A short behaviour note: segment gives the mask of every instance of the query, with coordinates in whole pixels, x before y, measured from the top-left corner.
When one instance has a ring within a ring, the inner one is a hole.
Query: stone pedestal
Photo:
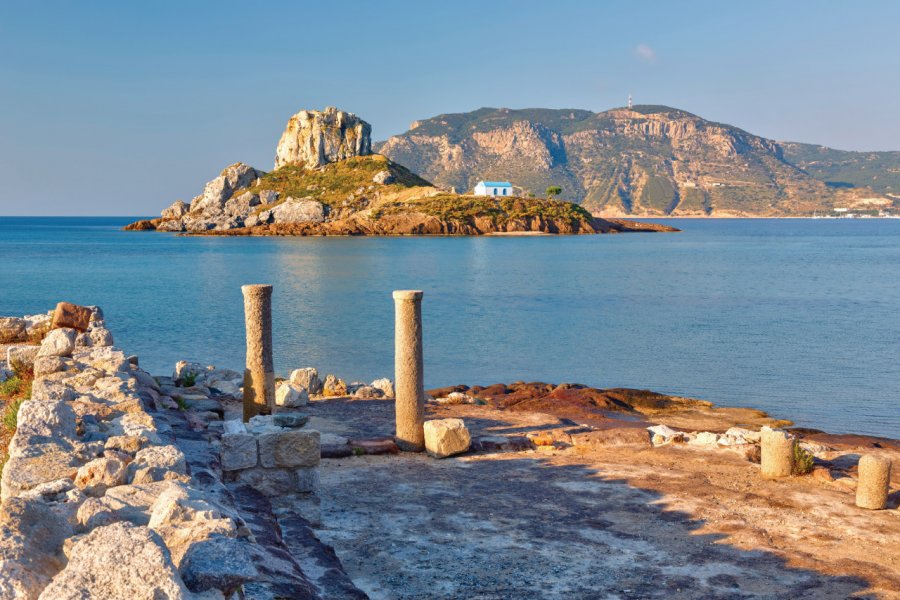
[[[860,458],[858,465],[858,482],[856,496],[856,503],[858,507],[875,510],[880,510],[886,508],[890,484],[891,460],[886,457],[875,455],[865,455]]]
[[[423,291],[394,291],[393,296],[395,303],[395,382],[396,441],[401,450],[419,452],[425,450],[424,419],[424,400],[423,349],[421,306]]]
[[[244,298],[246,337],[246,367],[244,377],[243,408],[243,418],[245,422],[259,414],[270,414],[275,407],[275,387],[272,348],[272,322],[271,307],[272,285],[246,285],[241,287]]]
[[[786,432],[763,427],[761,431],[761,471],[763,476],[772,478],[787,477],[792,474],[794,441]]]

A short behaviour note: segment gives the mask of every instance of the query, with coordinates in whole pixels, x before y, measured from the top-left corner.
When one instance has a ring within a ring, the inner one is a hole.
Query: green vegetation
[[[30,398],[33,378],[32,372],[20,371],[13,376],[0,384],[0,403],[2,407],[0,411],[0,469],[7,459],[7,448],[17,426],[17,419],[18,411],[23,401]]]
[[[545,199],[528,199],[516,197],[461,196],[447,193],[403,202],[389,202],[374,210],[372,216],[376,219],[386,215],[408,212],[419,212],[445,220],[462,222],[474,218],[487,217],[499,224],[514,219],[538,217],[560,221],[578,222],[589,222],[592,217],[588,211],[576,204],[559,200]]]
[[[809,473],[812,471],[814,463],[814,458],[812,454],[801,447],[799,443],[796,440],[793,445],[793,462],[792,471],[794,475],[804,475]]]
[[[398,190],[418,186],[430,186],[430,183],[401,166],[391,162],[386,157],[379,155],[354,157],[313,169],[302,166],[285,166],[266,174],[251,186],[234,191],[231,197],[237,197],[249,191],[256,193],[263,190],[271,190],[279,193],[279,202],[259,208],[256,212],[262,212],[280,204],[289,197],[300,198],[309,197],[333,208],[347,206],[347,197],[373,185],[373,178],[376,173],[386,170],[390,171],[394,180],[390,185],[377,185],[380,190]],[[360,209],[365,207],[350,204],[351,208]],[[358,194],[361,198],[365,194]]]
[[[191,387],[195,385],[197,378],[198,374],[193,372],[189,372],[185,375],[184,375],[181,382],[183,387]]]
[[[562,192],[562,188],[559,186],[550,186],[546,188],[546,197],[549,199],[555,196],[559,196]]]

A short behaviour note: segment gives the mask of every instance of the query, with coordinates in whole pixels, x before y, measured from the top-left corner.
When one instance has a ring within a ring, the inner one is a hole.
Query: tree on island
[[[548,199],[552,199],[555,196],[559,196],[562,192],[562,188],[559,186],[549,186],[546,190],[546,195]]]

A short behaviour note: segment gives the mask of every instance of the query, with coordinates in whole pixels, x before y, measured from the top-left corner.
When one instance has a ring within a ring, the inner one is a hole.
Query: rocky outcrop
[[[302,165],[308,167],[315,167],[356,156],[363,156],[371,154],[371,126],[354,114],[339,110],[334,107],[328,107],[324,111],[302,110],[290,118],[277,146],[275,160],[275,169],[288,165]]]
[[[410,130],[375,146],[375,150],[417,172],[442,187],[470,191],[480,179],[507,179],[525,191],[541,196],[549,185],[561,185],[564,199],[576,201],[600,216],[650,215],[711,216],[778,216],[828,211],[834,206],[852,206],[855,199],[878,196],[873,190],[827,185],[806,172],[817,160],[796,164],[787,159],[782,144],[754,135],[733,126],[712,122],[683,111],[663,106],[638,106],[595,113],[590,111],[534,109],[519,110],[484,108],[470,113],[442,115],[415,123]]]

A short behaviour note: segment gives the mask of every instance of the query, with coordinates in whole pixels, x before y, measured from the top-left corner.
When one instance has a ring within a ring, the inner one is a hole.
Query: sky
[[[848,150],[900,150],[900,3],[887,1],[621,2],[550,0],[275,2],[188,1],[120,2],[0,1],[0,215],[154,215],[177,198],[189,201],[225,166],[240,160],[266,171],[272,167],[276,143],[289,116],[302,109],[320,109],[330,105],[354,112],[371,123],[376,141],[405,131],[413,120],[483,107],[607,109],[625,105],[630,93],[637,104],[665,104],[778,140],[810,142]]]

